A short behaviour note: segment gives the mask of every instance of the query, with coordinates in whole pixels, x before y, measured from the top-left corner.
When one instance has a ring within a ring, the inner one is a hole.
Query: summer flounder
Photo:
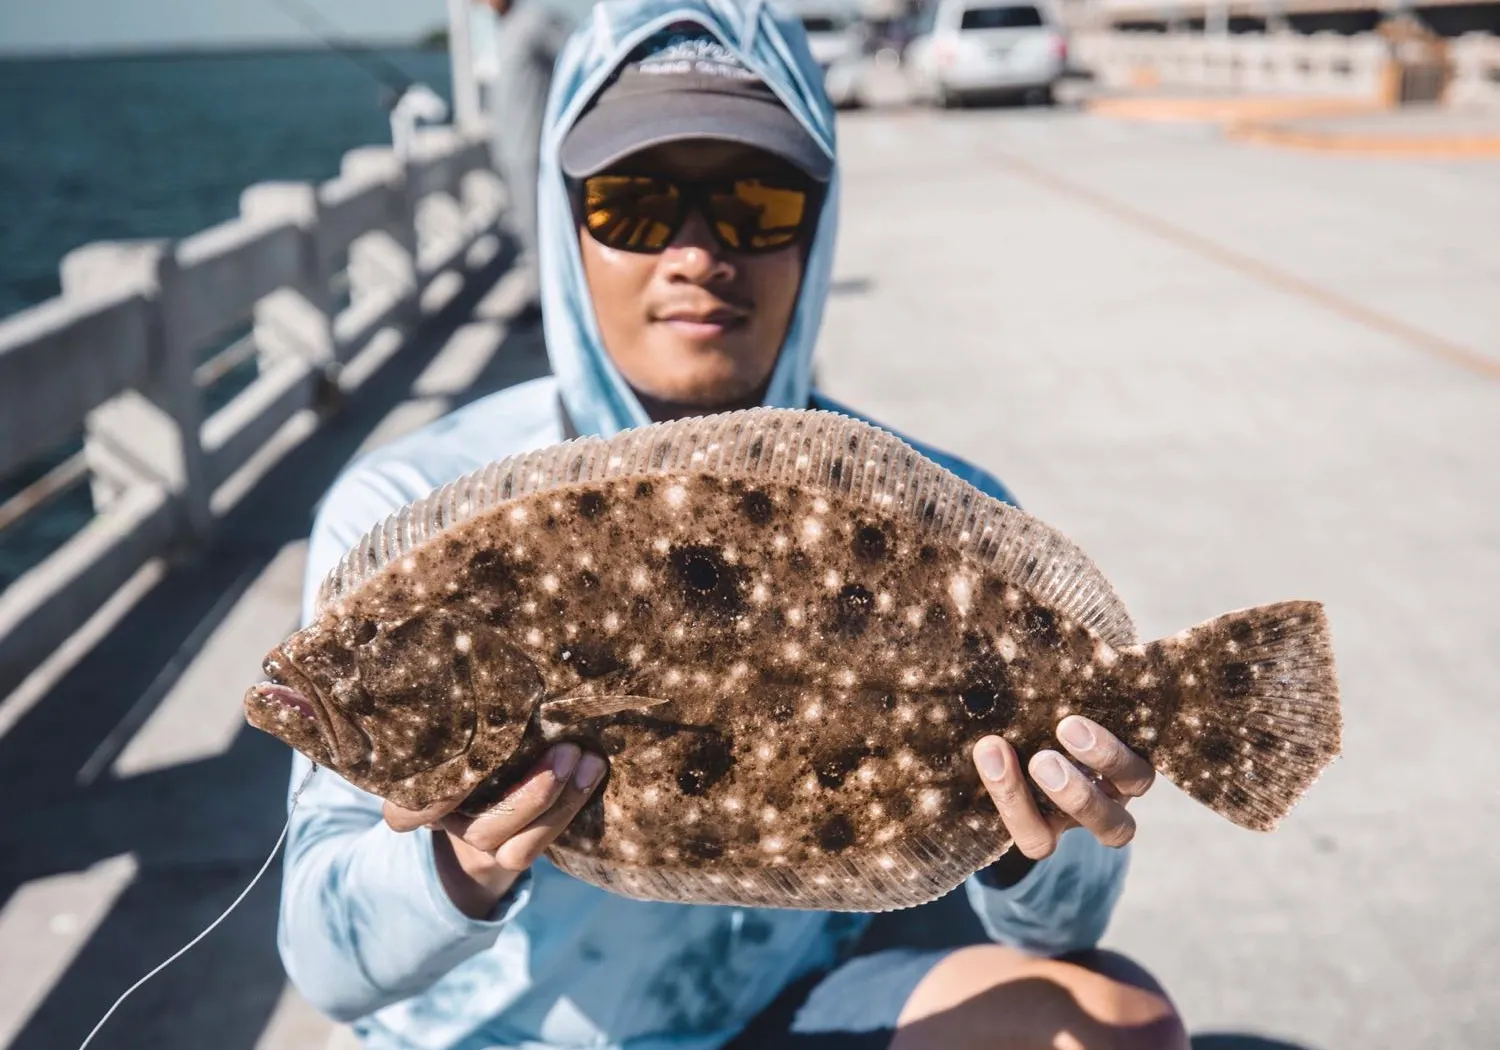
[[[910,907],[938,897],[1006,851],[1011,842],[971,762],[972,744],[990,732],[1009,739],[1024,760],[1051,743],[1058,720],[1077,712],[1109,728],[1188,794],[1243,827],[1271,830],[1340,750],[1341,714],[1326,621],[1317,602],[1290,602],[1231,613],[1163,640],[1140,645],[1122,603],[1082,550],[1051,527],[978,491],[881,429],[831,413],[757,408],[570,442],[498,462],[398,511],[355,546],[322,586],[315,621],[272,651],[245,703],[249,721],[364,789],[411,809],[465,793],[464,812],[484,810],[555,740],[570,739],[609,757],[608,780],[547,854],[562,871],[627,896],[668,901],[865,911]]]

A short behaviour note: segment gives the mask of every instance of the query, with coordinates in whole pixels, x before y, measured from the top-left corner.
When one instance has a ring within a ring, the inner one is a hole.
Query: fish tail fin
[[[1180,704],[1150,751],[1158,770],[1187,794],[1243,828],[1272,831],[1341,750],[1342,720],[1337,678],[1327,621],[1319,602],[1293,601],[1235,611],[1145,647],[1146,666],[1174,668]]]

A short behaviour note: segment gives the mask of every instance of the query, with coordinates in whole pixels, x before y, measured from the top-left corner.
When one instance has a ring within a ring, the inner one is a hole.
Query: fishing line
[[[391,108],[416,83],[415,79],[394,64],[365,48],[341,44],[332,37],[345,35],[325,17],[301,0],[270,0],[273,4],[298,23],[301,28],[319,40],[326,47],[342,55],[362,69],[392,94],[387,109]]]
[[[289,808],[288,819],[265,861],[247,886],[220,916],[188,943],[140,979],[120,996],[99,1021],[80,1046],[78,1050],[85,1050],[110,1018],[129,996],[198,944],[223,922],[242,902],[261,880],[279,851],[289,831],[291,820],[301,796],[319,767],[313,765],[293,793]]]

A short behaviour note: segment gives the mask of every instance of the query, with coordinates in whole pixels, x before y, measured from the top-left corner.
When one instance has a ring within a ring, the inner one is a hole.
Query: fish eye
[[[686,559],[683,569],[684,578],[690,587],[701,592],[708,592],[714,589],[718,581],[718,568],[712,559],[702,554],[693,554]]]
[[[377,624],[373,620],[362,619],[345,620],[340,623],[338,630],[341,642],[347,647],[351,648],[365,645],[374,640],[378,632]]]

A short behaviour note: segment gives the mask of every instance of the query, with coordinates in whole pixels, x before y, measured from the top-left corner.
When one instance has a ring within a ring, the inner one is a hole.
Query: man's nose
[[[731,280],[736,276],[736,269],[731,259],[731,255],[713,236],[707,220],[696,207],[666,249],[663,260],[672,278],[698,284],[705,284]]]

